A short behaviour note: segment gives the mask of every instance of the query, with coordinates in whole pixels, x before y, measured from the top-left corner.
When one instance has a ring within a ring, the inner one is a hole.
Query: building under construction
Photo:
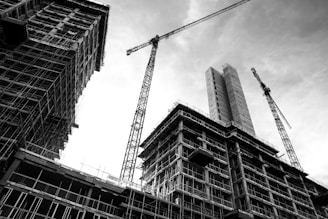
[[[142,178],[145,183],[141,186],[125,183],[111,177],[104,180],[64,166],[48,158],[22,148],[16,152],[11,163],[0,182],[1,187],[0,216],[7,218],[118,218],[195,218],[212,219],[217,218],[238,219],[259,218],[292,219],[323,219],[328,218],[327,202],[328,190],[319,184],[307,178],[307,174],[291,166],[277,157],[277,150],[270,145],[245,132],[233,123],[222,125],[186,106],[178,104],[141,145],[144,149],[139,156],[144,160]]]
[[[278,150],[246,131],[235,122],[217,122],[184,105],[177,104],[141,145],[143,149],[139,156],[143,161],[142,185],[137,185],[110,177],[99,178],[65,166],[55,160],[64,147],[72,128],[77,126],[75,122],[75,105],[94,70],[99,70],[103,61],[109,7],[83,0],[0,0],[0,13],[1,17],[0,30],[1,43],[0,66],[0,212],[0,218],[39,219],[43,218],[86,219],[132,218],[215,219],[219,218],[234,219],[268,218],[283,219],[328,219],[328,189],[308,178],[307,174],[291,166],[277,157]]]
[[[2,0],[0,4],[0,14],[1,18],[0,29],[0,90],[0,160],[2,167],[2,174],[6,167],[8,162],[19,147],[52,159],[59,157],[59,150],[64,149],[64,145],[75,124],[75,106],[83,90],[94,71],[99,69],[103,62],[105,41],[109,8],[89,1],[71,0],[46,1],[41,0]]]
[[[268,144],[244,131],[235,123],[217,123],[203,115],[183,105],[178,105],[141,145],[144,149],[140,155],[144,160],[143,179],[151,190],[152,194],[179,205],[180,210],[179,214],[181,218],[298,218],[328,218],[327,209],[321,205],[328,204],[323,194],[327,193],[327,189],[315,183],[307,178],[305,173],[291,166],[277,157],[278,151]]]
[[[223,68],[223,73],[221,73],[217,70],[211,67],[205,72],[207,92],[209,108],[210,118],[216,121],[230,122],[233,121],[240,125],[243,129],[253,135],[255,134],[252,121],[239,77],[236,69],[227,63]]]

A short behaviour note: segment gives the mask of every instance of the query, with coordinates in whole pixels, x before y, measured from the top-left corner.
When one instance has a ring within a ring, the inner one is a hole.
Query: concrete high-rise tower
[[[248,109],[246,101],[239,78],[236,69],[231,66],[227,64],[223,68],[223,73],[221,73],[215,69],[211,67],[205,73],[206,77],[206,81],[208,97],[209,108],[210,114],[211,119],[218,121],[222,121],[226,123],[234,122],[241,126],[247,132],[254,135],[255,133],[250,115]]]

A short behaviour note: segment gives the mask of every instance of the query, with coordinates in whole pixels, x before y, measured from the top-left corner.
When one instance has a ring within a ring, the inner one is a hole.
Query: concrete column
[[[178,155],[179,159],[177,161],[177,166],[180,173],[178,174],[177,178],[177,182],[180,189],[183,189],[182,185],[183,183],[182,174],[182,167],[183,169],[182,163],[183,145],[182,146],[183,134],[182,132],[183,128],[183,122],[182,119],[179,123],[178,131],[179,129],[178,138],[178,143],[177,141],[178,147]]]
[[[209,172],[205,167],[204,169],[205,183],[205,187],[207,196],[210,197],[211,193],[210,195],[209,180]]]
[[[304,189],[307,195],[308,194],[310,197],[310,194],[307,188],[303,178],[302,176],[299,176],[300,180],[301,179]],[[318,218],[318,215],[316,211],[313,203],[311,198],[309,198],[310,203],[312,208],[314,211],[316,218]],[[316,193],[317,191],[315,187]],[[294,205],[294,202],[293,203]],[[295,206],[296,208],[296,205]]]
[[[178,152],[180,159],[182,156],[183,152],[183,148],[181,143],[183,142],[183,132],[182,134],[183,126],[183,121],[181,121],[180,120],[179,125],[178,131],[179,129],[178,138]]]
[[[228,166],[229,182],[231,188],[232,194],[232,199],[233,207],[236,208],[236,204],[234,200],[235,200],[234,187],[232,177],[232,171],[231,171],[232,169],[230,163],[228,148],[226,140],[224,143],[226,151],[226,156],[225,156],[227,159]]]
[[[202,147],[205,149],[207,149],[207,145],[205,141],[202,141]],[[202,139],[206,140],[204,139],[206,139],[206,132],[204,131],[202,131]]]
[[[290,188],[288,187],[290,186],[287,186],[287,191],[289,195],[292,199],[292,203],[294,211],[294,212],[298,213],[297,206],[296,208],[296,203],[294,201],[292,193]],[[288,185],[288,184],[287,178],[285,174],[284,177],[283,176],[286,185]]]
[[[85,205],[88,206],[93,190],[92,187],[90,187],[86,198]]]
[[[152,185],[152,192],[156,191],[154,192],[157,193],[158,188],[155,188],[157,180],[158,165],[159,155],[160,154],[156,153],[156,159],[155,170],[154,179]],[[161,141],[159,141],[157,147],[158,148],[161,143]]]
[[[183,133],[181,132],[183,129],[183,121],[181,121],[183,120],[179,121],[178,128],[178,133],[179,131],[178,136],[178,140],[179,142],[182,141]]]
[[[266,170],[265,165],[262,165],[262,170],[265,176],[265,180],[268,188],[270,188],[269,179],[268,179]],[[274,203],[274,200],[272,192],[269,190],[268,190],[271,204],[272,203]],[[273,211],[276,218],[278,218],[278,213],[276,208],[274,207],[273,206]],[[262,157],[260,154],[259,157],[260,161],[264,162]]]
[[[242,183],[244,188],[245,194],[245,198],[248,211],[249,210],[251,210],[251,206],[250,199],[247,189],[247,182],[246,184],[244,169],[242,163],[242,159],[241,157],[239,144],[237,141],[235,144],[237,152],[237,156],[238,162],[240,166],[240,170],[242,175]]]

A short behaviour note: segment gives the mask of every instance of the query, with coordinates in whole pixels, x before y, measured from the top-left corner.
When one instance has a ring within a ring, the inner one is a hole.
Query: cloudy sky
[[[143,134],[143,140],[167,114],[178,99],[204,112],[208,113],[208,108],[205,78],[205,70],[211,66],[221,71],[226,62],[237,68],[257,135],[277,146],[282,156],[285,152],[266,100],[258,83],[249,69],[255,67],[263,80],[272,90],[272,95],[292,126],[288,132],[301,165],[310,176],[328,185],[328,64],[328,0],[251,0],[250,2],[160,42],[148,105]],[[92,166],[110,173],[115,176],[119,176],[132,121],[143,77],[150,53],[150,46],[126,57],[126,50],[149,40],[157,34],[161,35],[183,25],[236,2],[227,0],[122,0],[118,1],[98,0],[100,2],[111,5],[105,63],[101,71],[95,73],[84,92],[78,107],[78,122],[80,128],[74,130],[66,149],[63,153],[64,161],[72,160]]]

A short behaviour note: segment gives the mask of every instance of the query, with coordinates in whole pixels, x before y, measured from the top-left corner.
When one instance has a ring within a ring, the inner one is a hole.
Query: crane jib
[[[155,35],[157,36],[153,38],[147,42],[139,45],[128,50],[127,51],[127,55],[129,55],[134,52],[139,50],[152,44],[152,40],[158,37],[158,42],[159,41],[163,39],[167,39],[171,36],[184,30],[203,22],[219,15],[234,8],[243,4],[251,0],[243,0],[238,2],[220,10],[206,16],[190,23],[171,31],[161,36]]]

